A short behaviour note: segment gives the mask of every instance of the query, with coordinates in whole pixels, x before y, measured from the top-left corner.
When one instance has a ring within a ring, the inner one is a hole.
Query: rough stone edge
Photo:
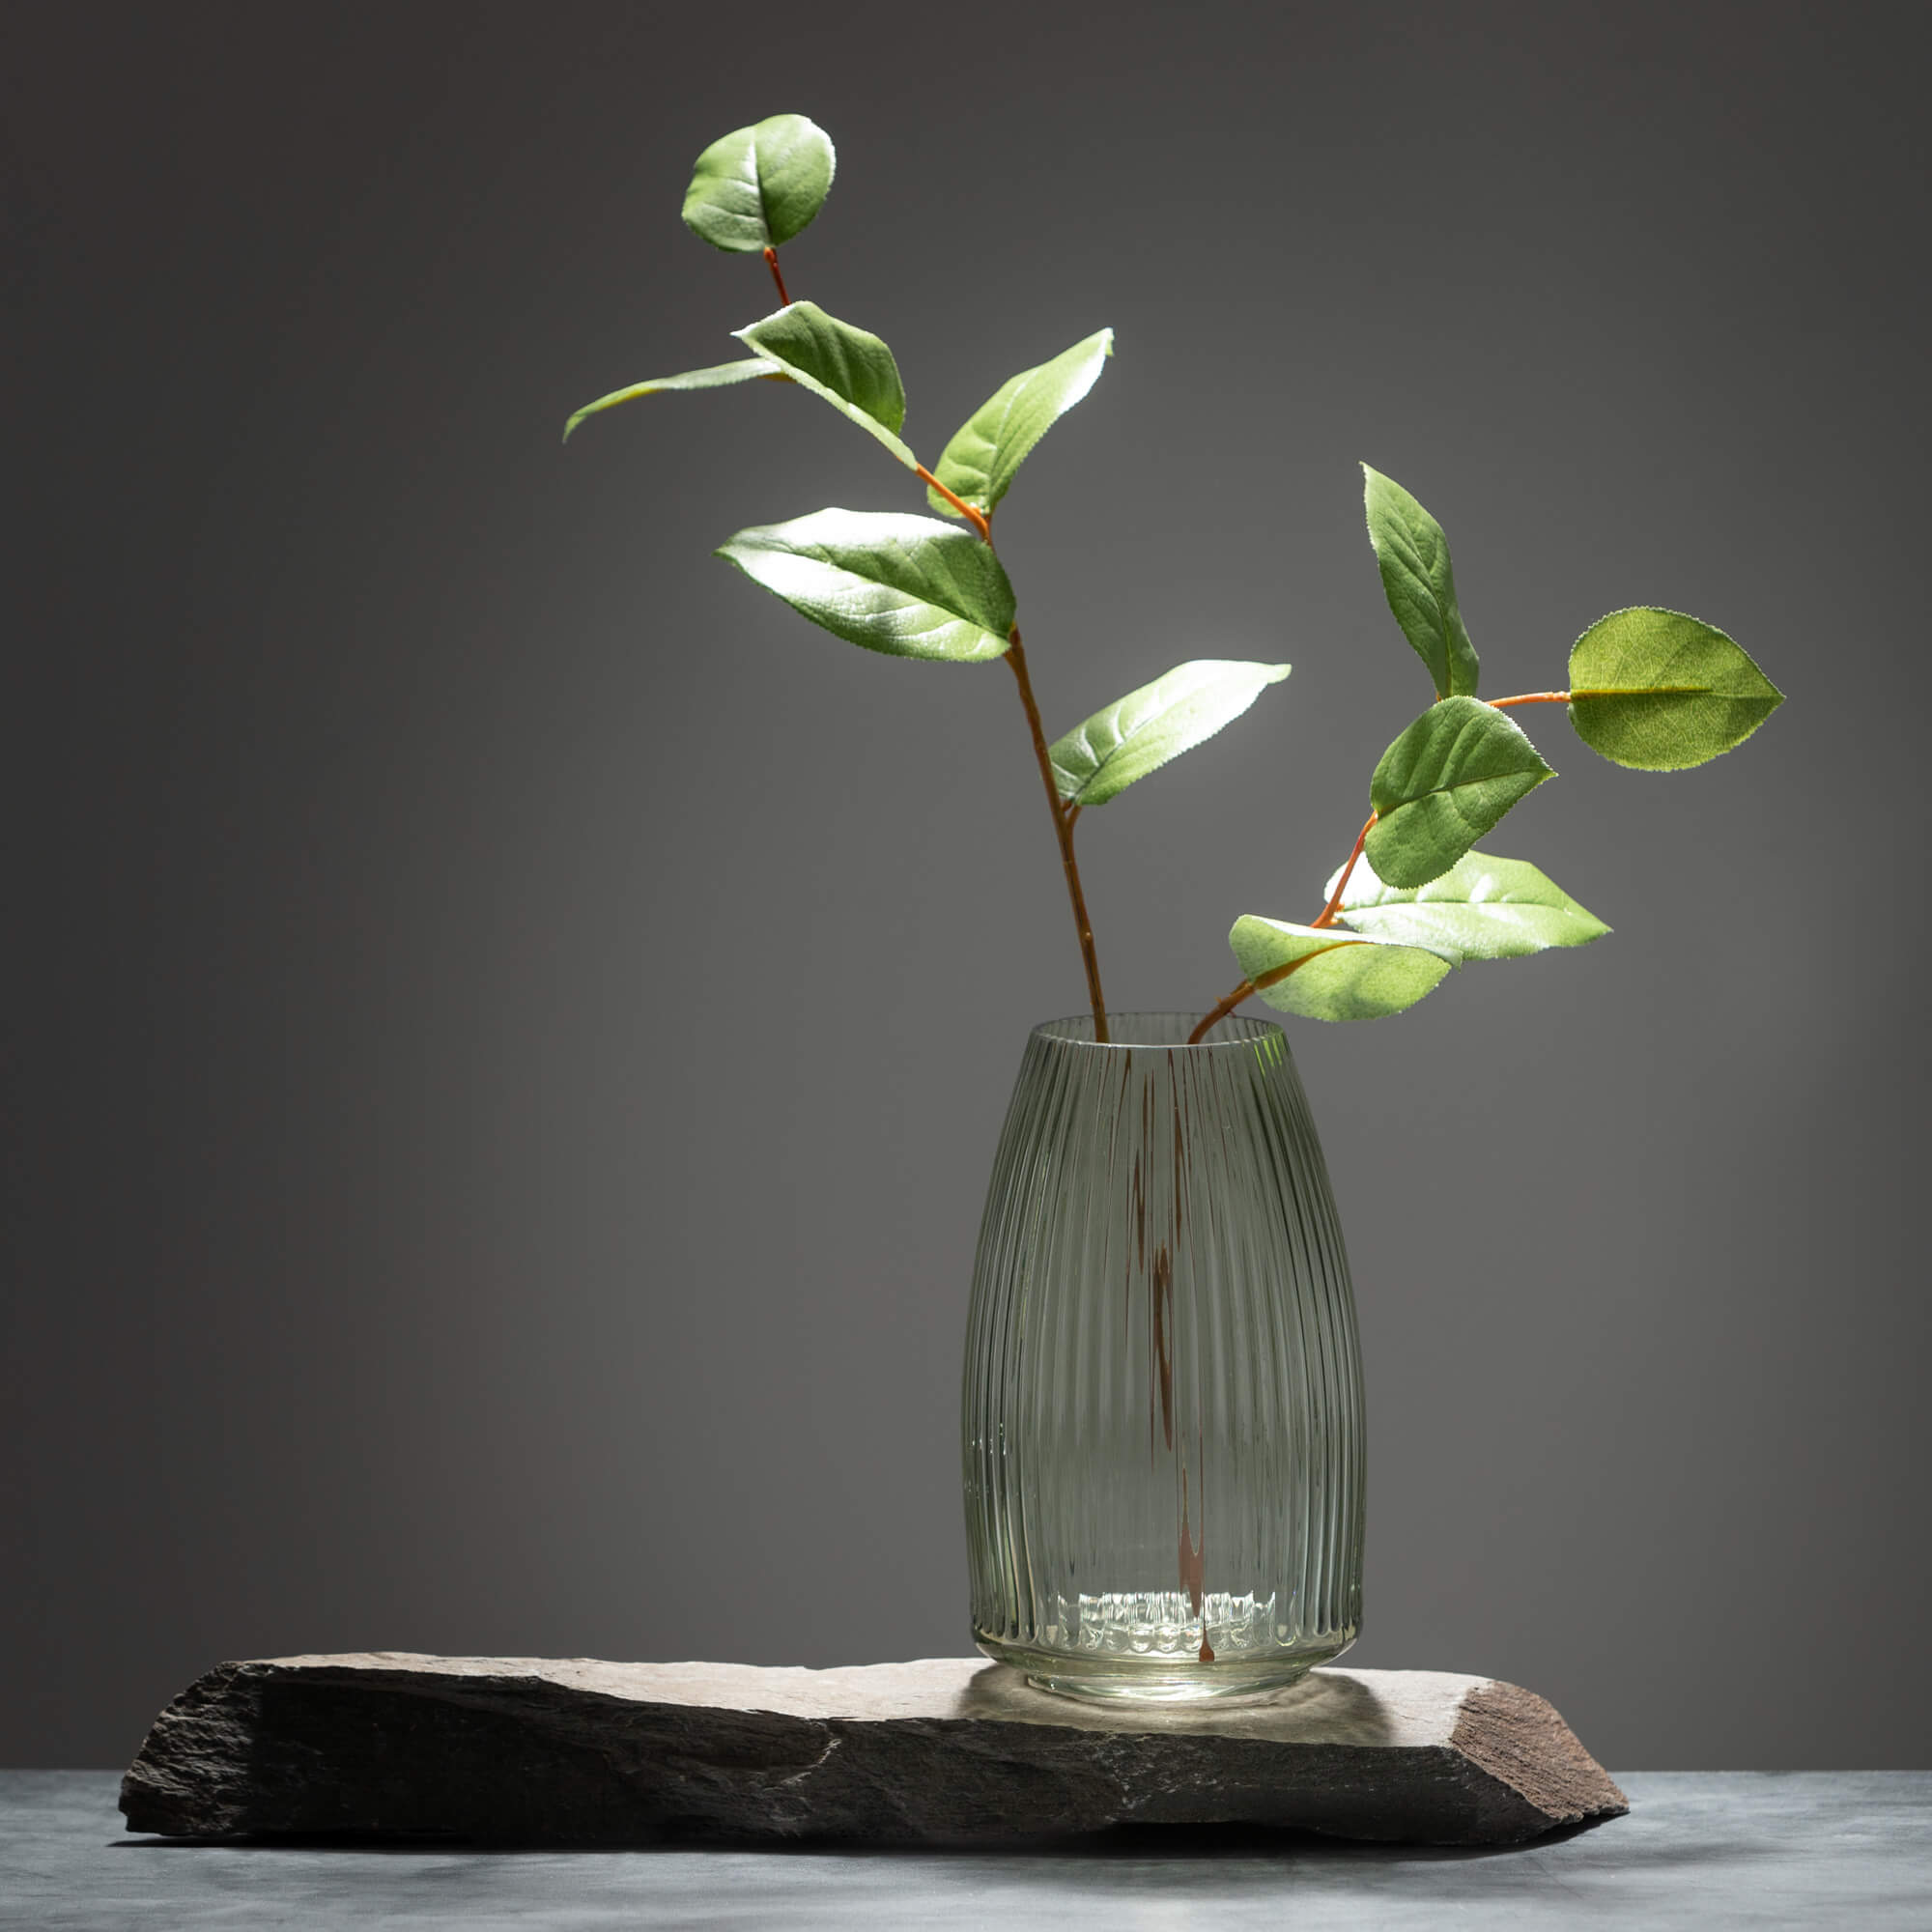
[[[228,1661],[200,1675],[157,1713],[121,1781],[118,1804],[130,1831],[168,1835],[218,1835],[241,1829],[241,1812],[229,1798],[223,1769],[236,1761],[235,1742],[254,1717],[257,1700],[248,1663]],[[210,1817],[219,1820],[211,1832]]]
[[[1629,1799],[1582,1745],[1557,1711],[1544,1697],[1513,1684],[1493,1680],[1466,1693],[1449,1746],[1474,1766],[1505,1785],[1557,1826],[1628,1814]]]
[[[1528,1842],[1554,1829],[1627,1814],[1630,1802],[1547,1700],[1518,1686],[1491,1679],[1471,1682],[1446,1743],[1394,1747],[1401,1754],[1433,1757],[1472,1801],[1479,1824],[1449,1837],[1391,1834],[1395,1841],[1504,1844]],[[224,1662],[198,1678],[159,1713],[121,1784],[121,1805],[131,1832],[238,1840],[260,1834],[249,1786],[236,1783],[267,1685],[292,1677],[285,1659]],[[542,1681],[574,1702],[623,1707],[628,1701],[606,1692],[506,1673],[482,1679],[466,1694],[460,1674],[440,1680],[403,1665],[329,1667],[319,1658],[301,1667],[341,1688],[377,1688],[436,1702],[496,1710],[499,1703],[484,1690]],[[1088,1730],[1081,1724],[988,1719],[905,1720],[921,1731],[996,1733],[1016,1721],[1073,1740],[1122,1734]],[[828,1747],[847,1728],[895,1727],[901,1719],[807,1719],[762,1710],[755,1715],[827,1734]],[[812,1834],[803,1817],[787,1828],[756,1834],[759,1842],[797,1842]],[[1333,1831],[1312,1820],[1293,1828],[1358,1842],[1377,1842],[1371,1833]],[[1354,1758],[1357,1747],[1309,1744],[1310,1753]],[[1112,1823],[1133,1823],[1133,1804],[1126,1803]],[[728,1712],[723,1707],[663,1705],[660,1709]],[[934,1845],[947,1841],[927,1832],[907,1841]]]

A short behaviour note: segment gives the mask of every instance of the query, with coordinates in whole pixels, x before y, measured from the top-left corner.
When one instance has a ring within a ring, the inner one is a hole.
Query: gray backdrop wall
[[[803,393],[761,388],[648,403],[557,446],[567,410],[624,382],[720,359],[771,298],[757,263],[709,252],[676,219],[692,156],[722,130],[784,108],[820,119],[841,151],[831,203],[786,257],[793,286],[895,344],[925,454],[1007,375],[1110,323],[1120,353],[1008,499],[1002,538],[1052,729],[1187,656],[1288,657],[1295,675],[1222,740],[1082,825],[1093,908],[1116,1002],[1202,1007],[1228,984],[1234,915],[1308,916],[1363,812],[1369,768],[1427,692],[1384,608],[1360,521],[1357,460],[1397,474],[1444,519],[1492,690],[1544,688],[1585,623],[1632,601],[1704,613],[1753,649],[1791,701],[1742,753],[1673,780],[1613,771],[1545,712],[1535,726],[1560,772],[1492,842],[1540,863],[1618,930],[1590,951],[1466,972],[1398,1022],[1293,1032],[1351,1240],[1371,1397],[1371,1543],[1362,1662],[1487,1671],[1548,1693],[1613,1767],[1891,1766],[1924,1761],[1928,1318],[1915,1225],[1923,1065],[1923,25],[1875,6],[904,8],[478,5],[16,8],[5,66],[14,226],[9,828],[3,1757],[23,1764],[124,1761],[161,1700],[222,1657],[363,1647],[834,1663],[966,1648],[955,1394],[979,1197],[1026,1027],[1080,1005],[1079,969],[1009,678],[865,656],[810,628],[707,554],[732,529],[823,506],[918,509],[896,469]]]

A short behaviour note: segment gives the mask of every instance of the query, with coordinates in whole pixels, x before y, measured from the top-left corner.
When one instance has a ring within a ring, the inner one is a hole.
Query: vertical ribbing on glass
[[[1289,1681],[1347,1649],[1359,1630],[1363,1526],[1363,1412],[1359,1352],[1346,1256],[1320,1144],[1279,1026],[1229,1017],[1198,1047],[1184,1045],[1195,1014],[1114,1014],[1114,1043],[1096,1046],[1087,1017],[1047,1023],[1030,1037],[996,1154],[975,1267],[962,1403],[963,1466],[974,1630],[980,1647],[1053,1688],[1094,1695],[1178,1698],[1248,1693]]]

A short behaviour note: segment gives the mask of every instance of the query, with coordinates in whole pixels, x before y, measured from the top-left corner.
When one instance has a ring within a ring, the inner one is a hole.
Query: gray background
[[[1673,779],[1605,766],[1548,711],[1523,715],[1560,771],[1490,843],[1543,865],[1618,931],[1590,951],[1465,972],[1399,1022],[1293,1032],[1350,1231],[1371,1390],[1371,1541],[1362,1663],[1479,1670],[1534,1686],[1616,1767],[1900,1766],[1924,1761],[1928,1314],[1912,1237],[1922,1069],[1923,37],[1893,9],[1721,6],[1108,9],[448,6],[15,8],[5,61],[19,370],[7,440],[25,490],[10,527],[5,1482],[0,1758],[118,1763],[161,1700],[221,1657],[363,1646],[836,1663],[965,1649],[955,1390],[979,1199],[1026,1027],[1080,1005],[1078,961],[1009,677],[868,657],[810,629],[706,554],[734,528],[820,507],[919,508],[882,454],[803,393],[762,387],[649,402],[556,443],[568,409],[626,381],[721,359],[772,298],[758,264],[707,251],[676,220],[691,157],[717,133],[774,110],[810,111],[840,144],[833,199],[785,258],[792,286],[895,344],[923,454],[1008,374],[1111,322],[1120,354],[1021,476],[1001,528],[1050,729],[1191,655],[1289,657],[1295,675],[1223,738],[1080,827],[1109,992],[1118,1005],[1204,1006],[1234,979],[1222,935],[1240,911],[1307,919],[1363,813],[1369,768],[1429,692],[1384,609],[1360,521],[1357,459],[1398,475],[1444,520],[1491,692],[1560,683],[1568,641],[1605,609],[1656,601],[1723,623],[1791,696],[1741,753]]]

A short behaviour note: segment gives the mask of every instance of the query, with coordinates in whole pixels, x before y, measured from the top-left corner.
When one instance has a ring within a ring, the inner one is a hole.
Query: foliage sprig
[[[733,334],[751,354],[742,359],[628,385],[586,405],[566,421],[565,440],[587,417],[648,395],[773,381],[804,386],[874,440],[923,486],[934,516],[831,509],[737,532],[716,553],[810,620],[847,641],[885,654],[965,664],[1003,658],[1015,678],[1060,852],[1098,1042],[1111,1038],[1097,959],[1073,843],[1076,820],[1232,723],[1291,672],[1287,664],[1192,660],[1109,704],[1050,744],[1035,699],[1011,584],[993,546],[992,523],[1021,466],[1057,419],[1092,390],[1115,346],[1108,327],[1008,380],[956,432],[929,469],[902,438],[907,397],[895,357],[882,339],[788,294],[777,252],[814,220],[832,185],[837,160],[830,138],[805,116],[781,113],[721,137],[699,156],[682,207],[685,223],[716,248],[762,257],[781,306]],[[1561,703],[1581,741],[1609,760],[1635,770],[1675,771],[1703,763],[1743,743],[1782,700],[1782,695],[1726,633],[1685,613],[1648,606],[1616,611],[1589,625],[1571,649],[1566,688],[1481,699],[1479,657],[1460,611],[1448,541],[1439,524],[1405,487],[1363,465],[1366,526],[1389,611],[1430,675],[1435,696],[1385,750],[1369,781],[1370,813],[1309,924],[1244,914],[1229,934],[1242,980],[1203,1016],[1191,1044],[1249,997],[1307,1017],[1337,1021],[1381,1017],[1411,1007],[1460,965],[1592,942],[1609,929],[1530,864],[1477,851],[1476,843],[1553,771],[1511,712]]]

